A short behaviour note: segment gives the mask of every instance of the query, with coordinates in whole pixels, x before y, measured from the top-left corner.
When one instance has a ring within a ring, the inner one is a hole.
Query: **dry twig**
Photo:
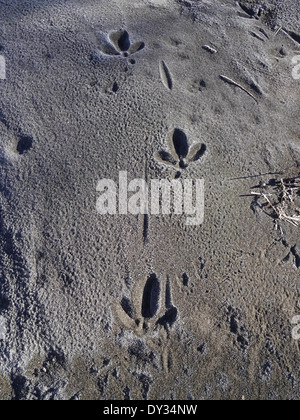
[[[279,220],[285,221],[289,223],[295,227],[298,227],[300,223],[300,212],[295,203],[296,195],[300,190],[300,186],[296,180],[300,177],[296,177],[291,179],[281,179],[277,184],[277,192],[272,194],[267,194],[260,192],[251,192],[251,195],[255,196],[258,198],[262,198],[266,201],[264,205],[272,209],[274,213],[274,216],[277,229],[280,227],[278,223]],[[279,195],[280,204],[278,204],[278,193]],[[294,214],[290,214],[293,210]]]
[[[256,97],[250,92],[241,85],[233,80],[224,75],[220,75],[220,79],[229,84],[239,88],[246,93],[253,99],[254,99],[257,104],[258,102],[258,101]]]

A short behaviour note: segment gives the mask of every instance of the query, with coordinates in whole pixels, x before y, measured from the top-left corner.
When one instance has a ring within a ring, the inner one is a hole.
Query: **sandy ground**
[[[193,0],[83,0],[5,0],[0,5],[0,53],[6,60],[6,79],[0,81],[0,399],[5,399],[299,399],[299,341],[292,337],[292,318],[300,314],[300,247],[299,228],[283,220],[276,231],[272,212],[250,192],[276,193],[276,181],[297,176],[300,147],[299,102],[300,81],[292,77],[293,57],[300,54],[299,4],[294,1],[269,1]],[[205,146],[200,158],[181,171],[181,179],[205,179],[205,220],[201,226],[186,226],[182,216],[100,216],[96,210],[98,180],[106,178],[118,180],[119,171],[128,171],[128,178],[173,179],[177,170],[159,161],[157,151],[171,152],[168,137],[175,128],[185,134],[190,146],[198,143]],[[112,41],[128,53],[119,54]]]

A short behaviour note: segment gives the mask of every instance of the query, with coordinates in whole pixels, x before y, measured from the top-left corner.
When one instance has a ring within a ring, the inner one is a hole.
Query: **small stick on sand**
[[[282,26],[281,26],[276,30],[275,34],[275,38],[282,29]]]
[[[202,48],[212,54],[216,54],[218,52],[217,50],[213,48],[208,45],[204,45]]]
[[[270,207],[274,210],[278,217],[279,217],[279,213],[277,209],[275,208],[271,202],[268,197],[269,195],[270,197],[273,195],[269,194],[267,196],[267,194],[252,192],[251,191],[251,195],[258,196],[258,197],[262,197],[266,200]]]
[[[284,207],[275,207],[272,203],[268,197],[268,196],[272,196],[272,194],[265,194],[261,193],[251,192],[251,195],[262,197],[265,199],[268,204],[273,210],[277,216],[278,219],[276,222],[277,229],[278,227],[278,220],[280,220],[286,221],[295,227],[298,227],[300,222],[300,216],[294,215],[295,216],[290,216],[286,214],[286,211]]]
[[[255,192],[251,192],[251,195],[262,197],[262,196],[266,196],[266,194],[259,193]],[[271,197],[272,195],[273,194],[269,194],[267,195]]]
[[[278,216],[279,217],[280,215],[278,209],[273,205],[269,199],[266,194],[262,194],[262,196],[268,203]]]
[[[255,100],[256,103],[258,103],[258,101],[255,96],[241,85],[233,80],[223,75],[219,75],[220,79],[227,83],[231,85],[233,85],[241,89],[242,90]]]

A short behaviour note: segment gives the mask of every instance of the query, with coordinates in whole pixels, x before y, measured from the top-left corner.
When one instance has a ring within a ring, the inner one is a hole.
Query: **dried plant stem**
[[[258,101],[256,97],[250,92],[248,90],[238,83],[231,79],[226,76],[222,75],[220,75],[220,79],[229,84],[235,86],[239,88],[247,94],[253,99],[254,99],[257,104],[258,102]]]
[[[286,214],[286,208],[283,206],[285,205],[276,207],[272,203],[269,197],[272,197],[272,194],[268,194],[253,192],[250,194],[259,197],[263,197],[271,208],[272,208],[276,215],[279,220],[282,220],[287,222],[291,224],[296,227],[298,227],[300,222],[300,215],[298,216],[296,215],[290,216]],[[281,180],[281,184],[283,188],[283,202],[285,202],[289,200],[294,203],[293,197],[287,190],[283,180]]]

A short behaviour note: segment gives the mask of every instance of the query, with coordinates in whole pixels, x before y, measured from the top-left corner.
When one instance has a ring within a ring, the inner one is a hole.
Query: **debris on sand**
[[[271,181],[267,184],[260,184],[259,187],[261,192],[256,192],[252,191],[250,195],[255,196],[255,204],[267,214],[274,218],[277,228],[279,228],[279,221],[284,221],[289,223],[295,227],[298,227],[300,223],[300,176],[295,176],[297,177],[283,179],[282,177],[279,181]],[[274,190],[270,193],[266,193],[262,191],[269,186],[272,186]]]

